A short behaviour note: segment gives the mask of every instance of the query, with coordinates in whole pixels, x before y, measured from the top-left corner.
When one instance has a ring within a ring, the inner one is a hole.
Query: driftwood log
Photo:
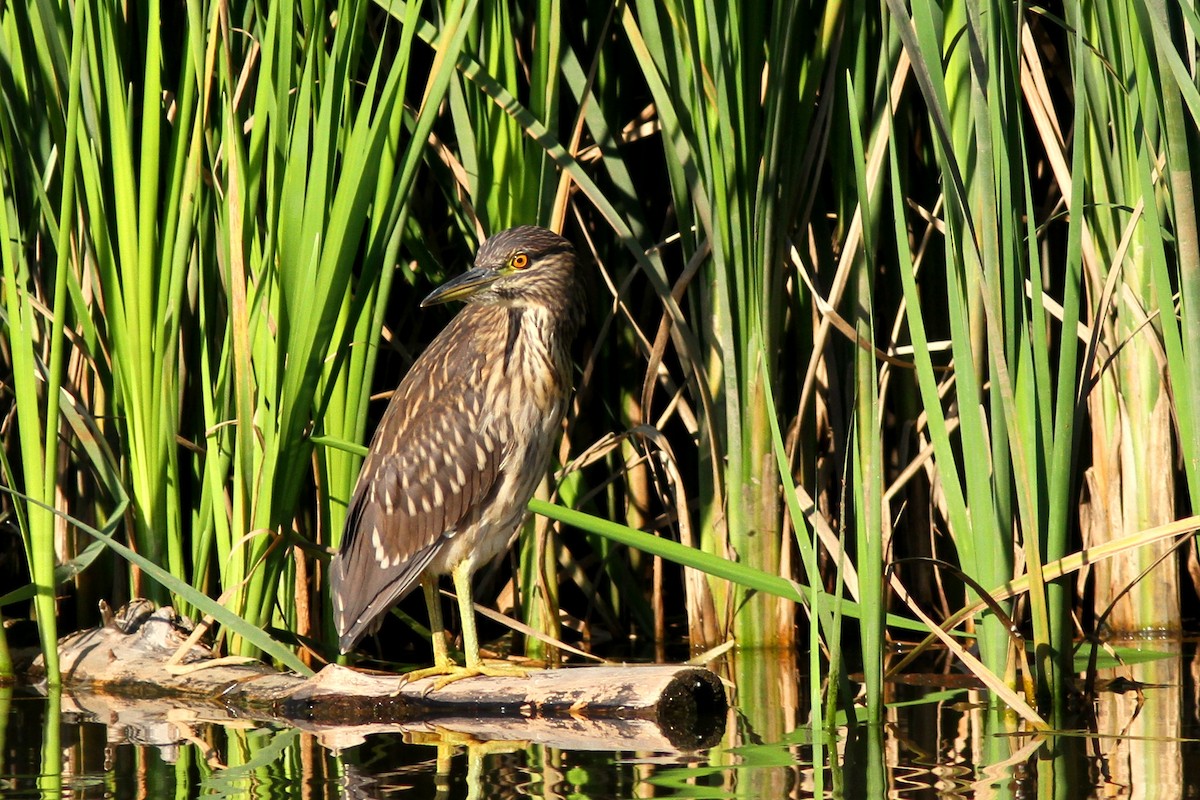
[[[483,741],[530,741],[568,749],[687,751],[713,745],[723,732],[726,697],[721,681],[709,670],[687,666],[589,666],[537,671],[524,678],[471,677],[434,690],[433,678],[403,684],[397,675],[365,673],[331,664],[312,678],[277,671],[264,663],[215,658],[207,646],[188,642],[192,626],[168,607],[155,610],[145,601],[127,606],[100,627],[65,637],[59,644],[60,665],[70,701],[82,713],[165,745],[173,724],[185,742],[188,724],[223,722],[237,718],[286,723],[317,734],[328,747],[351,747],[372,732],[441,730]],[[40,674],[40,657],[29,672],[36,681]]]

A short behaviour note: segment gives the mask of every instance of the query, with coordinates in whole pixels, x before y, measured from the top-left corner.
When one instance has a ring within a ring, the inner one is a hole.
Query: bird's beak
[[[421,301],[421,307],[426,307],[451,301],[465,299],[490,285],[501,276],[497,271],[484,267],[476,267],[448,281],[437,288]]]

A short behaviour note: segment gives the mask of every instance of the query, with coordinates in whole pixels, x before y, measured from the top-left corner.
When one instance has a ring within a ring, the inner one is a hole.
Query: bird
[[[476,675],[519,675],[528,672],[514,665],[485,664],[480,656],[470,581],[476,570],[507,550],[526,514],[526,506],[547,469],[572,391],[571,345],[584,320],[584,299],[575,249],[567,239],[545,228],[527,225],[508,229],[487,238],[479,248],[472,268],[438,287],[420,302],[422,308],[453,301],[466,303],[414,362],[392,396],[373,437],[350,500],[339,546],[329,568],[333,615],[342,653],[350,653],[363,636],[377,629],[383,615],[420,584],[429,613],[434,665],[407,674],[408,680],[441,675],[437,685]],[[438,590],[439,576],[451,575],[461,618],[464,664],[456,665],[448,652]]]

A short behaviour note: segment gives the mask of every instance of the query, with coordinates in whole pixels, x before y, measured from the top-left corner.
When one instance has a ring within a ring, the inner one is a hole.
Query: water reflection
[[[799,688],[809,685],[792,658],[775,653],[742,653],[717,667],[735,689],[723,732],[713,746],[693,752],[639,738],[589,744],[523,738],[519,721],[492,721],[494,733],[481,737],[481,727],[430,724],[370,733],[357,746],[358,733],[341,740],[328,731],[304,730],[240,718],[219,705],[179,705],[159,711],[149,698],[136,705],[145,713],[139,722],[105,707],[98,699],[67,694],[62,698],[0,688],[0,796],[7,798],[185,798],[205,796],[273,798],[611,798],[644,797],[764,798],[896,796],[912,797],[1137,796],[1177,798],[1197,796],[1200,778],[1196,691],[1200,665],[1191,646],[1180,657],[1109,670],[1102,675],[1110,688],[1094,705],[1094,724],[1105,736],[1066,734],[1037,737],[1022,732],[1013,718],[988,707],[981,690],[952,686],[895,686],[884,729],[842,726],[830,737],[808,729],[809,705]],[[1170,643],[1154,642],[1145,646],[1164,651]]]
[[[1196,735],[1196,677],[1200,650],[1194,651],[1185,677],[1185,661],[1179,641],[1151,641],[1141,643],[1150,649],[1175,653],[1179,657],[1142,663],[1135,679],[1147,687],[1118,685],[1126,691],[1110,691],[1103,694],[1096,706],[1097,728],[1103,731],[1113,731],[1116,736],[1093,739],[1093,754],[1098,774],[1094,779],[1102,785],[1118,787],[1124,786],[1153,787],[1157,797],[1174,799],[1196,794],[1185,794],[1184,743],[1180,737]],[[1100,670],[1100,678],[1112,684],[1127,679],[1127,669]],[[1192,744],[1190,786],[1197,785],[1196,748]],[[1193,714],[1186,720],[1179,712],[1189,702]],[[1186,687],[1190,688],[1189,697],[1180,699]],[[1123,642],[1127,646],[1137,646],[1137,642]]]

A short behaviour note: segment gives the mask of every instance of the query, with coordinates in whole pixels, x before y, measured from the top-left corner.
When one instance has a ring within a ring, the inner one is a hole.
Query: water
[[[1009,718],[988,714],[982,691],[956,687],[961,681],[930,676],[931,686],[893,685],[884,729],[840,728],[834,738],[814,744],[807,722],[809,709],[793,658],[742,653],[721,668],[743,688],[726,716],[707,723],[712,745],[697,751],[678,750],[653,738],[590,741],[575,728],[571,746],[524,739],[521,720],[505,723],[508,740],[481,741],[462,731],[432,724],[351,734],[306,730],[242,719],[217,703],[184,705],[145,698],[120,711],[98,696],[45,697],[29,689],[0,689],[0,798],[374,798],[690,798],[913,797],[1115,797],[1184,798],[1200,796],[1200,724],[1196,718],[1200,667],[1195,647],[1153,641],[1153,650],[1177,650],[1174,658],[1104,671],[1100,677],[1148,684],[1117,683],[1080,709],[1079,725],[1102,735],[1071,732],[1034,737]]]

